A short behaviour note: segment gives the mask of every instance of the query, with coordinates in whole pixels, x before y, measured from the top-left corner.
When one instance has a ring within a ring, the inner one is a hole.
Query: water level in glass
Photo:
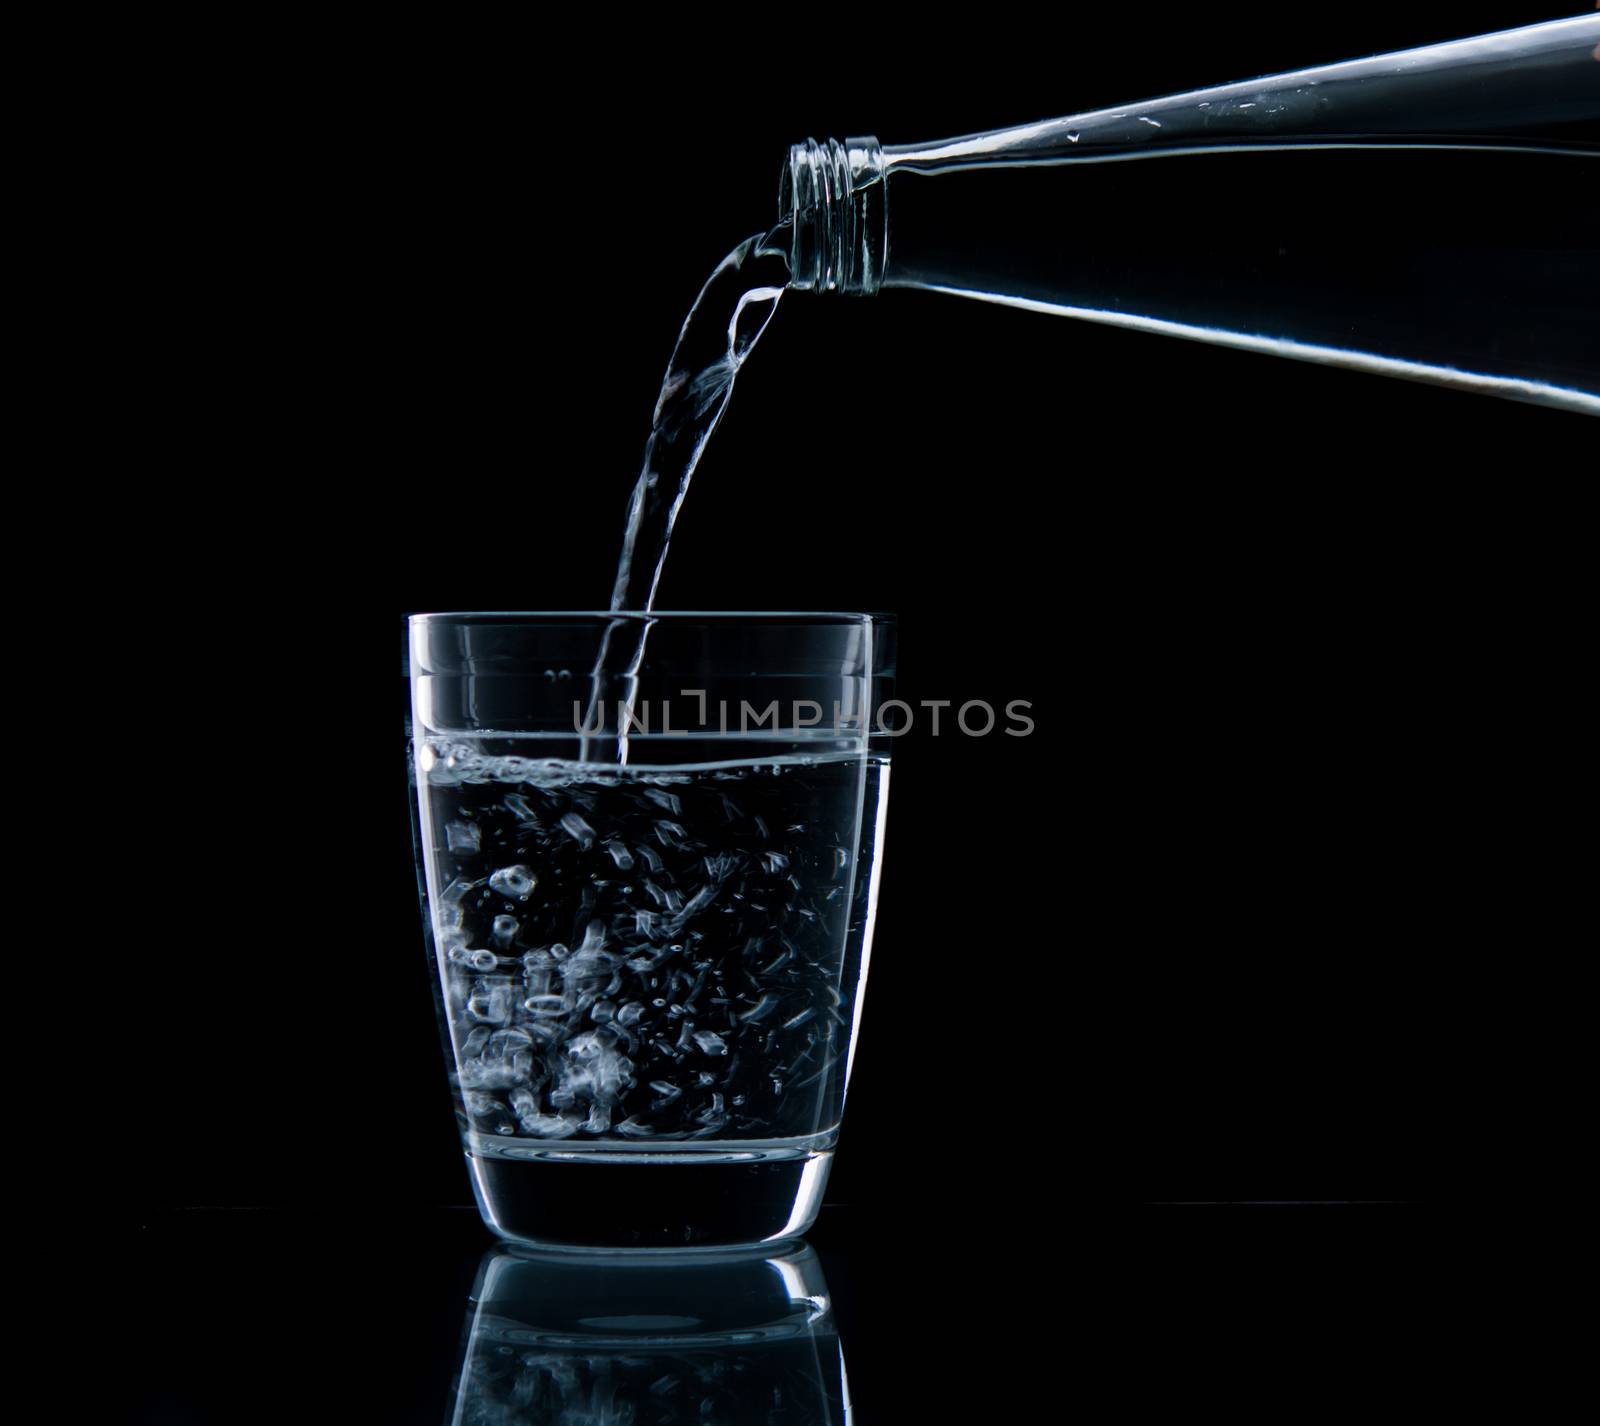
[[[819,1201],[842,1110],[872,894],[875,824],[888,766],[855,743],[808,752],[801,744],[748,738],[673,744],[671,754],[697,761],[662,763],[663,738],[646,748],[644,764],[600,765],[544,755],[540,738],[450,738],[421,742],[418,758],[436,948],[464,1138],[477,1190],[491,1224],[508,1236],[542,1242],[666,1247],[769,1239],[802,1230]]]

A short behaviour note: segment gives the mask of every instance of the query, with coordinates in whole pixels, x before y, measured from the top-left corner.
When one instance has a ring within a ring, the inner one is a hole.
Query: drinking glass
[[[470,1178],[486,1225],[506,1240],[560,1248],[694,1249],[784,1241],[814,1222],[837,1143],[867,971],[878,890],[889,760],[877,713],[892,679],[892,621],[864,614],[470,613],[412,616],[409,647],[416,848],[428,943],[437,968],[437,1003]]]

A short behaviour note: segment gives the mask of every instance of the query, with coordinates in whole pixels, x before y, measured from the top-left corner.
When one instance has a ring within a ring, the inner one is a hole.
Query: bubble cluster
[[[837,1123],[849,1029],[845,969],[863,769],[861,758],[799,759],[666,772],[488,756],[457,743],[434,746],[422,759],[432,823],[445,832],[433,851],[437,892],[432,905],[463,1112],[478,1133],[539,1139],[752,1139],[814,1134]]]

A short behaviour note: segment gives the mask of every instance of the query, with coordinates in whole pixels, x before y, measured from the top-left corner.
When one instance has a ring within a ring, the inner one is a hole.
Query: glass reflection
[[[820,1264],[809,1245],[799,1242],[782,1251],[649,1257],[544,1252],[498,1245],[484,1256],[472,1294],[450,1420],[451,1426],[816,1426],[848,1426],[850,1409],[842,1353]]]

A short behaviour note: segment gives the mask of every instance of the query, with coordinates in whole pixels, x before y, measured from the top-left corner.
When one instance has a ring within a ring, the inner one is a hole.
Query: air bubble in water
[[[530,897],[537,883],[537,877],[527,866],[518,864],[500,869],[491,875],[488,883],[491,889],[506,897],[525,901]]]
[[[560,819],[560,825],[567,834],[577,841],[584,850],[588,850],[595,838],[595,831],[577,812],[569,812]]]
[[[512,991],[510,978],[500,977],[485,977],[472,988],[465,1007],[468,1015],[473,1021],[496,1025],[505,1024],[510,1020],[512,1011]]]

